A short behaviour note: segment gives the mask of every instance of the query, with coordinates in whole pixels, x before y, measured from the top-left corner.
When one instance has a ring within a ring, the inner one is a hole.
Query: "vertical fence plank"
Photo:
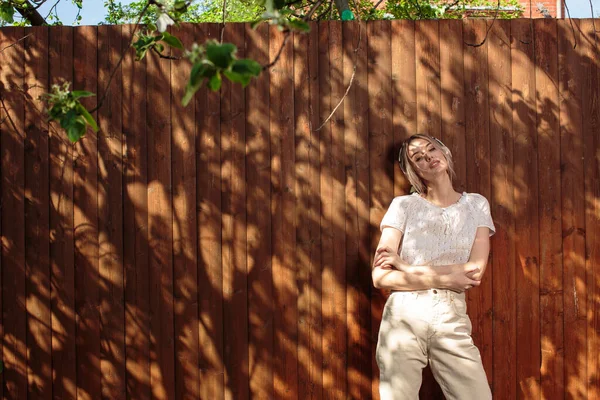
[[[420,20],[415,23],[416,61],[417,116],[417,129],[418,133],[427,134],[439,138],[441,131],[441,115],[439,111],[441,102],[440,83],[440,55],[439,22],[432,20]]]
[[[49,135],[50,183],[50,246],[51,268],[52,336],[53,398],[76,398],[76,358],[75,293],[73,221],[73,159],[72,146],[58,123],[51,123]],[[68,27],[57,27],[49,33],[49,75],[51,84],[61,84],[62,80],[73,81],[73,29]]]
[[[248,86],[246,98],[246,123],[247,187],[252,189],[247,191],[248,212],[247,217],[249,333],[249,354],[250,398],[273,398],[273,315],[275,311],[272,301],[273,297],[271,258],[272,249],[270,200],[271,196],[271,176],[270,167],[271,147],[269,133],[270,120],[269,115],[270,102],[269,91],[270,84],[269,75],[265,73]],[[256,29],[246,26],[246,56],[264,65],[269,64],[269,25],[263,24]]]
[[[587,314],[585,263],[585,200],[584,169],[582,95],[585,82],[582,66],[586,44],[581,41],[585,38],[580,35],[581,21],[572,21],[575,28],[572,32],[568,21],[558,20],[558,68],[560,120],[560,137],[554,138],[554,142],[560,142],[560,158],[562,209],[562,249],[558,247],[553,250],[559,250],[559,258],[562,250],[562,270],[556,271],[563,274],[564,330],[564,388],[561,394],[573,398],[587,398],[587,387],[586,312]],[[582,43],[575,48],[575,43]]]
[[[25,119],[25,133],[26,133],[24,170],[25,176],[25,262],[27,277],[27,324],[28,328],[26,341],[28,349],[27,371],[28,383],[28,399],[52,399],[51,325],[50,312],[49,220],[48,124],[42,111],[44,105],[39,99],[40,95],[48,91],[48,27],[36,27],[25,30],[25,35],[31,35],[24,41],[25,51],[25,86],[30,99],[26,104]]]
[[[516,325],[515,321],[516,311],[515,252],[514,210],[513,145],[512,116],[510,39],[510,21],[497,21],[489,33],[488,57],[490,108],[489,112],[491,153],[490,151],[492,195],[490,199],[491,209],[496,228],[496,233],[492,240],[493,255],[488,267],[494,271],[492,284],[493,308],[493,329],[492,370],[486,371],[492,379],[493,395],[497,398],[516,398]]]
[[[318,178],[319,164],[319,153],[318,132],[314,131],[318,126],[319,107],[318,102],[318,26],[312,22],[310,34],[302,35],[294,35],[294,76],[295,156],[296,192],[297,196],[296,209],[296,220],[305,222],[298,223],[296,231],[297,239],[297,278],[299,290],[298,305],[298,358],[299,390],[298,397],[302,399],[322,399],[321,315],[320,226],[320,205],[316,200],[319,195],[319,182]]]
[[[321,308],[322,316],[322,343],[321,352],[323,356],[322,362],[323,368],[322,376],[323,392],[323,398],[330,398],[330,393],[334,378],[332,373],[331,354],[327,349],[332,344],[330,325],[332,314],[332,303],[329,295],[328,278],[331,282],[331,270],[333,263],[332,247],[333,239],[330,228],[331,224],[332,190],[330,157],[331,151],[331,123],[326,121],[333,107],[332,96],[332,84],[330,78],[330,63],[329,44],[330,22],[319,22],[318,48],[319,104],[319,121],[317,125],[319,130],[320,144],[319,148],[321,169],[319,179],[320,187],[321,217],[320,226],[321,236],[322,304]]]
[[[410,183],[401,171],[397,159],[402,141],[409,137],[417,132],[416,85],[415,36],[415,21],[403,20],[391,21],[391,55],[392,63],[391,67],[392,81],[392,121],[394,136],[394,145],[388,161],[393,163],[394,187],[394,195],[397,196],[409,193]],[[373,291],[374,300],[379,297],[380,291]]]
[[[352,86],[344,102],[345,189],[346,271],[347,288],[348,362],[347,366],[348,386],[347,397],[366,399],[371,396],[371,340],[370,291],[371,285],[370,266],[371,252],[369,232],[369,153],[363,150],[369,145],[368,128],[368,113],[367,24],[362,22],[343,24],[343,78],[344,86],[348,86],[353,78]],[[386,21],[373,22],[382,36],[381,46],[386,51],[378,57],[384,69],[382,73],[388,84],[379,88],[386,93],[381,96],[391,100],[390,22]],[[381,117],[391,121],[391,101],[377,105]],[[391,129],[386,133],[393,138],[393,133]]]
[[[148,150],[146,121],[146,92],[147,88],[146,61],[136,62],[134,52],[127,52],[122,64],[123,88],[123,132],[125,136],[124,163],[124,188],[123,199],[124,215],[123,224],[125,283],[125,332],[127,377],[126,390],[128,398],[146,400],[151,398],[150,375],[150,327],[148,250]],[[122,46],[128,46],[135,28],[133,25],[123,26],[123,39]]]
[[[4,64],[0,73],[0,88],[2,88],[2,114],[0,118],[3,122],[0,138],[1,170],[1,199],[2,209],[10,212],[3,212],[1,221],[2,243],[2,310],[3,316],[2,357],[4,364],[4,397],[15,399],[27,397],[27,348],[26,339],[27,335],[25,245],[25,213],[24,200],[25,178],[25,97],[22,93],[24,81],[24,52],[23,43],[18,43],[24,36],[24,29],[19,27],[4,28],[0,35],[0,48],[3,52],[2,57]]]
[[[121,52],[121,26],[103,26],[98,28],[99,42],[99,51],[102,56],[99,61],[99,82],[107,82],[111,74],[116,70],[109,89],[104,86],[99,87],[101,97],[105,89],[109,91],[98,113],[99,126],[101,130],[98,142],[98,167],[99,175],[98,198],[99,262],[99,282],[101,286],[100,298],[101,338],[101,350],[102,392],[115,399],[125,397],[125,364],[124,327],[123,254],[123,172],[122,93],[123,82],[121,67],[117,65]]]
[[[195,113],[193,102],[186,107],[182,106],[181,101],[190,75],[191,67],[190,62],[172,63],[171,76],[172,155],[173,203],[173,242],[175,350],[175,391],[177,399],[195,399],[199,398],[198,357],[198,304],[197,251],[196,192],[192,189],[196,182],[196,152]],[[194,25],[186,24],[171,33],[181,40],[185,48],[190,48],[194,40]],[[172,50],[172,53],[179,55],[180,51]]]
[[[298,398],[297,337],[297,294],[295,259],[296,231],[295,211],[294,136],[293,116],[294,108],[293,97],[288,90],[293,86],[293,46],[285,46],[278,62],[271,70],[270,132],[272,145],[271,150],[271,172],[272,192],[271,201],[273,252],[272,270],[273,276],[275,309],[274,322],[275,341],[274,346],[274,369],[276,373],[274,394],[276,398]],[[284,34],[276,33],[276,29],[270,29],[270,59],[273,59],[283,43]]]
[[[198,286],[200,313],[199,333],[200,393],[200,399],[210,398],[222,399],[224,394],[223,337],[223,289],[221,230],[221,171],[220,106],[219,93],[203,88],[195,95],[196,120],[199,124],[197,142],[197,199],[198,221]],[[218,38],[220,30],[217,24],[196,25],[196,36],[199,41]]]
[[[600,397],[600,360],[597,356],[600,352],[600,273],[598,269],[600,265],[600,249],[598,245],[600,238],[600,157],[599,151],[600,141],[598,137],[600,114],[598,107],[600,77],[598,65],[599,53],[597,32],[598,20],[582,20],[581,25],[582,32],[580,44],[583,48],[583,80],[582,105],[583,119],[582,123],[584,155],[585,215],[585,266],[586,276],[585,285],[587,296],[587,310],[586,314],[587,328],[586,336],[587,342],[587,395],[589,399]]]
[[[538,181],[537,145],[535,104],[536,98],[533,34],[529,21],[525,20],[511,20],[512,94],[513,109],[514,155],[525,155],[514,158],[515,242],[516,247],[517,317],[517,331],[520,337],[516,344],[518,397],[535,399],[540,397],[540,347],[539,274]]]
[[[345,212],[344,182],[343,112],[339,108],[332,116],[331,114],[342,98],[345,90],[343,86],[343,57],[342,24],[338,22],[328,22],[328,32],[329,70],[325,72],[329,77],[330,81],[325,93],[329,95],[328,105],[323,105],[322,116],[331,116],[327,130],[322,135],[325,145],[321,152],[326,174],[321,173],[321,185],[323,190],[323,219],[321,227],[323,252],[323,318],[324,330],[323,346],[325,371],[323,376],[324,398],[346,398],[347,384],[346,307],[346,284],[345,267],[346,263],[344,210]]]
[[[151,329],[150,366],[152,396],[159,399],[170,399],[175,397],[174,337],[173,294],[172,207],[171,184],[171,131],[170,96],[163,95],[170,92],[170,61],[149,55],[147,59],[147,78],[149,83],[147,87],[148,177],[148,220],[150,303],[150,325]]]
[[[562,395],[564,390],[563,333],[563,288],[561,246],[561,223],[560,212],[561,176],[555,172],[560,171],[560,144],[558,96],[558,57],[556,49],[556,20],[538,20],[534,22],[535,34],[535,47],[536,83],[537,100],[536,104],[538,143],[540,149],[538,161],[539,197],[540,267],[540,299],[541,345],[541,389],[544,397],[555,398]]]
[[[88,129],[86,136],[74,146],[73,181],[75,266],[76,278],[77,334],[77,397],[81,399],[90,399],[102,392],[101,349],[101,324],[99,310],[99,268],[97,183],[98,169],[98,156],[97,135],[92,129]],[[98,93],[97,52],[97,27],[76,27],[74,34],[74,54],[78,55],[74,60],[74,89]],[[97,101],[96,97],[83,99],[82,104],[89,109],[95,108]]]
[[[387,22],[368,23],[368,129],[369,133],[368,146],[370,164],[368,181],[369,189],[369,217],[371,238],[370,243],[370,258],[374,254],[380,237],[379,226],[381,220],[394,196],[394,171],[393,167],[394,159],[390,154],[394,152],[394,117],[388,107],[397,97],[389,89],[392,83],[392,73],[401,71],[393,70],[394,51],[393,42],[389,38],[391,27]],[[373,313],[376,318],[372,323],[372,340],[377,341],[378,333],[381,317],[381,306],[384,301],[381,291],[373,289],[373,293],[379,298],[373,299],[378,309]],[[394,38],[410,53],[411,38],[409,34]],[[397,98],[410,106],[412,93],[407,89],[405,97]],[[372,396],[378,399],[378,379],[374,379],[376,383],[372,388]],[[409,57],[407,65],[411,62]],[[372,366],[377,371],[378,367]]]
[[[246,189],[245,180],[246,176],[245,165],[245,94],[240,87],[224,80],[221,90],[222,123],[221,128],[223,160],[222,171],[223,196],[222,200],[223,222],[223,259],[224,327],[224,355],[226,371],[225,379],[229,389],[226,393],[226,398],[239,399],[248,399],[248,314],[247,291],[246,238]],[[244,24],[232,24],[227,26],[224,32],[223,41],[233,43],[238,49],[237,56],[244,59]],[[291,253],[286,253],[288,258]]]
[[[465,191],[466,177],[465,130],[466,123],[465,112],[465,92],[463,48],[463,24],[453,20],[440,20],[440,56],[441,114],[441,139],[450,150],[453,156],[455,176],[453,183],[455,190],[461,192]]]
[[[320,181],[321,156],[320,151],[321,132],[315,131],[321,122],[319,73],[320,69],[319,60],[319,25],[311,22],[311,32],[309,38],[308,61],[309,91],[310,95],[308,100],[309,114],[309,125],[310,133],[308,145],[310,152],[308,158],[309,168],[308,181],[311,187],[309,203],[311,227],[309,239],[312,245],[310,251],[311,266],[310,271],[310,286],[312,290],[309,303],[309,322],[311,329],[310,333],[311,337],[309,351],[311,355],[311,383],[313,388],[312,399],[321,400],[323,396],[323,362],[322,345],[323,341],[322,304],[322,264],[321,260],[322,252],[321,231],[320,224],[321,220]]]
[[[124,153],[124,219],[123,223],[124,241],[125,295],[125,333],[127,378],[126,389],[128,398],[148,399],[151,397],[150,378],[150,347],[148,241],[148,198],[147,194],[148,174],[146,115],[146,62],[138,62],[134,60],[135,54],[129,52],[125,57],[122,65],[123,87],[123,132],[126,139]],[[135,27],[131,25],[124,27],[122,46],[127,46],[131,40],[131,36]]]
[[[485,20],[467,20],[464,25],[465,49],[465,58],[464,62],[465,74],[465,92],[466,98],[465,113],[470,116],[467,120],[465,132],[466,136],[465,146],[466,156],[466,185],[467,191],[479,193],[490,200],[490,173],[489,94],[488,82],[489,76],[487,54],[488,41],[479,47],[473,46],[480,43],[486,39],[487,26]],[[481,353],[484,369],[491,378],[492,360],[492,329],[491,325],[492,298],[488,294],[492,293],[493,269],[488,269],[480,287],[470,290],[467,295],[469,314],[473,327],[473,338]]]

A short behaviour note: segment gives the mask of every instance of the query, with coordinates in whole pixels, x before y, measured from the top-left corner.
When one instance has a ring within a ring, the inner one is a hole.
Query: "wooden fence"
[[[491,264],[482,285],[467,295],[474,336],[496,399],[600,398],[600,104],[599,52],[593,20],[395,21],[313,24],[309,35],[292,35],[277,64],[244,90],[226,82],[218,94],[201,90],[187,109],[179,105],[191,65],[150,56],[136,63],[130,50],[119,67],[119,55],[129,44],[132,26],[4,28],[0,30],[1,274],[2,397],[9,399],[155,398],[160,399],[377,398],[378,372],[373,353],[385,294],[371,287],[370,258],[378,240],[378,224],[393,197],[407,192],[408,186],[395,162],[399,142],[416,131],[436,135],[452,149],[456,162],[456,189],[482,193],[489,199],[498,232],[493,238]],[[105,102],[95,115],[102,130],[72,147],[56,124],[46,122],[38,96],[62,78],[73,82],[74,89],[98,92],[85,105],[95,107],[114,67],[118,69]],[[275,57],[285,35],[265,25],[254,31],[244,24],[220,25],[185,25],[173,31],[187,45],[213,38],[236,43],[239,57],[251,57],[265,64]],[[427,374],[421,398],[441,398],[440,390]]]

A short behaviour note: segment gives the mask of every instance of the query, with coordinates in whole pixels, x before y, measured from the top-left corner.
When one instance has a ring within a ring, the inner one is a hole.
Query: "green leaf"
[[[186,88],[185,93],[182,99],[182,104],[184,107],[188,105],[191,100],[196,92],[200,89],[202,82],[201,80],[198,84],[192,86],[189,82],[186,86]]]
[[[7,3],[3,2],[0,6],[0,18],[8,23],[13,23],[14,21],[14,9],[10,3]]]
[[[96,133],[99,129],[97,124],[93,117],[83,105],[79,104],[78,106],[78,110],[85,120]]]
[[[60,124],[62,128],[66,130],[75,123],[75,119],[77,118],[77,113],[75,110],[71,109],[60,119]]]
[[[240,83],[244,87],[248,85],[251,79],[251,75],[241,74],[234,72],[230,70],[225,70],[223,73],[229,80],[235,83]]]
[[[165,47],[160,43],[155,43],[154,48],[160,53],[162,53],[163,52]]]
[[[301,32],[309,32],[310,28],[309,24],[301,20],[295,19],[293,20],[289,20],[288,22],[288,26],[293,30]]]
[[[216,91],[220,89],[222,82],[222,80],[219,72],[218,71],[209,79],[208,86],[211,90]]]
[[[230,43],[225,43],[221,44],[212,40],[211,42],[206,43],[206,54],[209,60],[216,66],[222,69],[227,69],[233,60],[234,59],[234,55],[237,50],[236,46]]]
[[[86,131],[86,123],[80,115],[76,120],[74,120],[73,124],[66,129],[69,140],[73,143],[75,143],[81,139],[85,135]]]
[[[179,49],[184,50],[184,47],[181,41],[176,37],[172,35],[167,32],[164,32],[163,35],[164,36],[162,40],[170,46],[174,48],[178,48]]]
[[[210,78],[216,71],[208,65],[203,63],[199,63],[193,65],[190,75],[190,85],[196,86],[197,85],[201,85],[202,79],[207,77]],[[212,73],[209,73],[209,70],[212,70]]]
[[[84,97],[88,97],[95,96],[95,93],[94,93],[87,91],[72,91],[72,96],[76,99]]]
[[[262,66],[254,60],[250,59],[242,59],[240,60],[235,60],[231,67],[231,70],[236,73],[241,74],[255,76],[259,76],[262,70]]]

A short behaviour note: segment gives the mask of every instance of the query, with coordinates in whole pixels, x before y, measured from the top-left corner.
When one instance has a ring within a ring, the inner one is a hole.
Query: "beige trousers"
[[[466,311],[465,295],[439,289],[405,292],[393,292],[388,299],[385,306],[379,333],[376,356],[380,372],[380,400],[400,399],[405,400],[417,399],[422,380],[422,370],[429,363],[435,379],[440,385],[447,400],[480,400],[491,399],[491,393],[482,364],[480,354],[471,337],[471,323]]]

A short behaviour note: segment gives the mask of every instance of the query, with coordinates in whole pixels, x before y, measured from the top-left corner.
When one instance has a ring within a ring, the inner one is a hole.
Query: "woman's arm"
[[[372,274],[373,283],[376,288],[395,290],[420,290],[434,288],[446,288],[458,291],[462,291],[469,287],[480,285],[478,281],[469,276],[474,272],[461,265],[436,267],[421,266],[415,267],[403,263],[397,253],[402,237],[402,232],[394,228],[387,227],[383,229],[382,234],[374,259]]]
[[[399,256],[388,247],[378,247],[374,267],[389,266],[415,276],[421,277],[420,281],[429,283],[431,287],[446,288],[454,290],[462,291],[479,285],[486,268],[490,250],[489,233],[489,228],[485,227],[478,227],[468,262],[463,264],[436,266],[411,266],[403,263]]]

